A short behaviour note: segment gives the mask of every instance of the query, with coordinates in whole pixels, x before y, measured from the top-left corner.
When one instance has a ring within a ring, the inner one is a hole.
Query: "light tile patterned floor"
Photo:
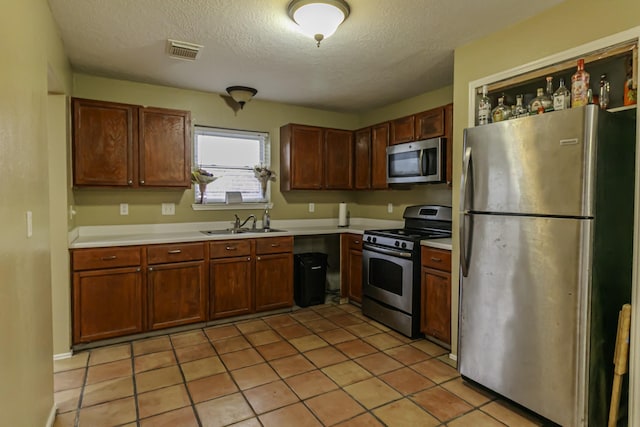
[[[453,427],[542,426],[542,422],[499,399],[464,382],[450,365],[446,350],[424,339],[411,340],[362,315],[354,305],[320,305],[276,315],[89,350],[55,362],[55,398],[58,408],[55,426],[244,426],[286,427],[291,426],[449,426]]]

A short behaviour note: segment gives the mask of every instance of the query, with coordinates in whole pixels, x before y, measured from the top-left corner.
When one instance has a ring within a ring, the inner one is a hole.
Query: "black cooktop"
[[[417,241],[427,239],[431,239],[451,237],[451,232],[443,230],[432,230],[418,229],[402,228],[400,229],[376,230],[367,230],[366,233],[368,234],[388,237],[408,240]]]

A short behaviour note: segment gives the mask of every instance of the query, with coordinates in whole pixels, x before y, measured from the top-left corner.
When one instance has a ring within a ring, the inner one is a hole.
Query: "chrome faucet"
[[[242,222],[241,221],[237,214],[234,214],[235,218],[234,227],[236,230],[241,228],[251,219],[253,219],[252,227],[252,231],[256,229],[256,223],[257,219],[255,215],[251,214]]]

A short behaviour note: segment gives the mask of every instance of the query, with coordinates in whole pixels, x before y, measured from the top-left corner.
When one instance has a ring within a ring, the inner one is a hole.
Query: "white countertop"
[[[377,229],[403,227],[403,221],[376,220],[359,218],[353,218],[348,227],[338,227],[336,219],[306,220],[272,220],[272,228],[285,230],[281,232],[228,234],[208,235],[201,231],[226,229],[230,227],[230,222],[187,223],[165,224],[151,224],[112,226],[95,226],[79,227],[69,232],[69,245],[70,249],[140,245],[238,239],[287,236],[299,236],[350,233],[361,234],[368,229]],[[422,240],[421,244],[438,248],[451,250],[451,239]]]

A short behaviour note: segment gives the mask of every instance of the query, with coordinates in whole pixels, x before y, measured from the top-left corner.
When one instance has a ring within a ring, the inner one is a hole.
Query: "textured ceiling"
[[[456,47],[529,17],[557,4],[563,0],[348,0],[352,13],[332,37],[325,40],[318,49],[313,40],[301,34],[286,12],[289,0],[48,0],[74,70],[91,74],[176,87],[221,93],[230,85],[245,85],[259,89],[255,98],[337,111],[360,111],[390,104],[453,83],[453,52]],[[195,63],[166,56],[166,43],[168,38],[204,45]]]

